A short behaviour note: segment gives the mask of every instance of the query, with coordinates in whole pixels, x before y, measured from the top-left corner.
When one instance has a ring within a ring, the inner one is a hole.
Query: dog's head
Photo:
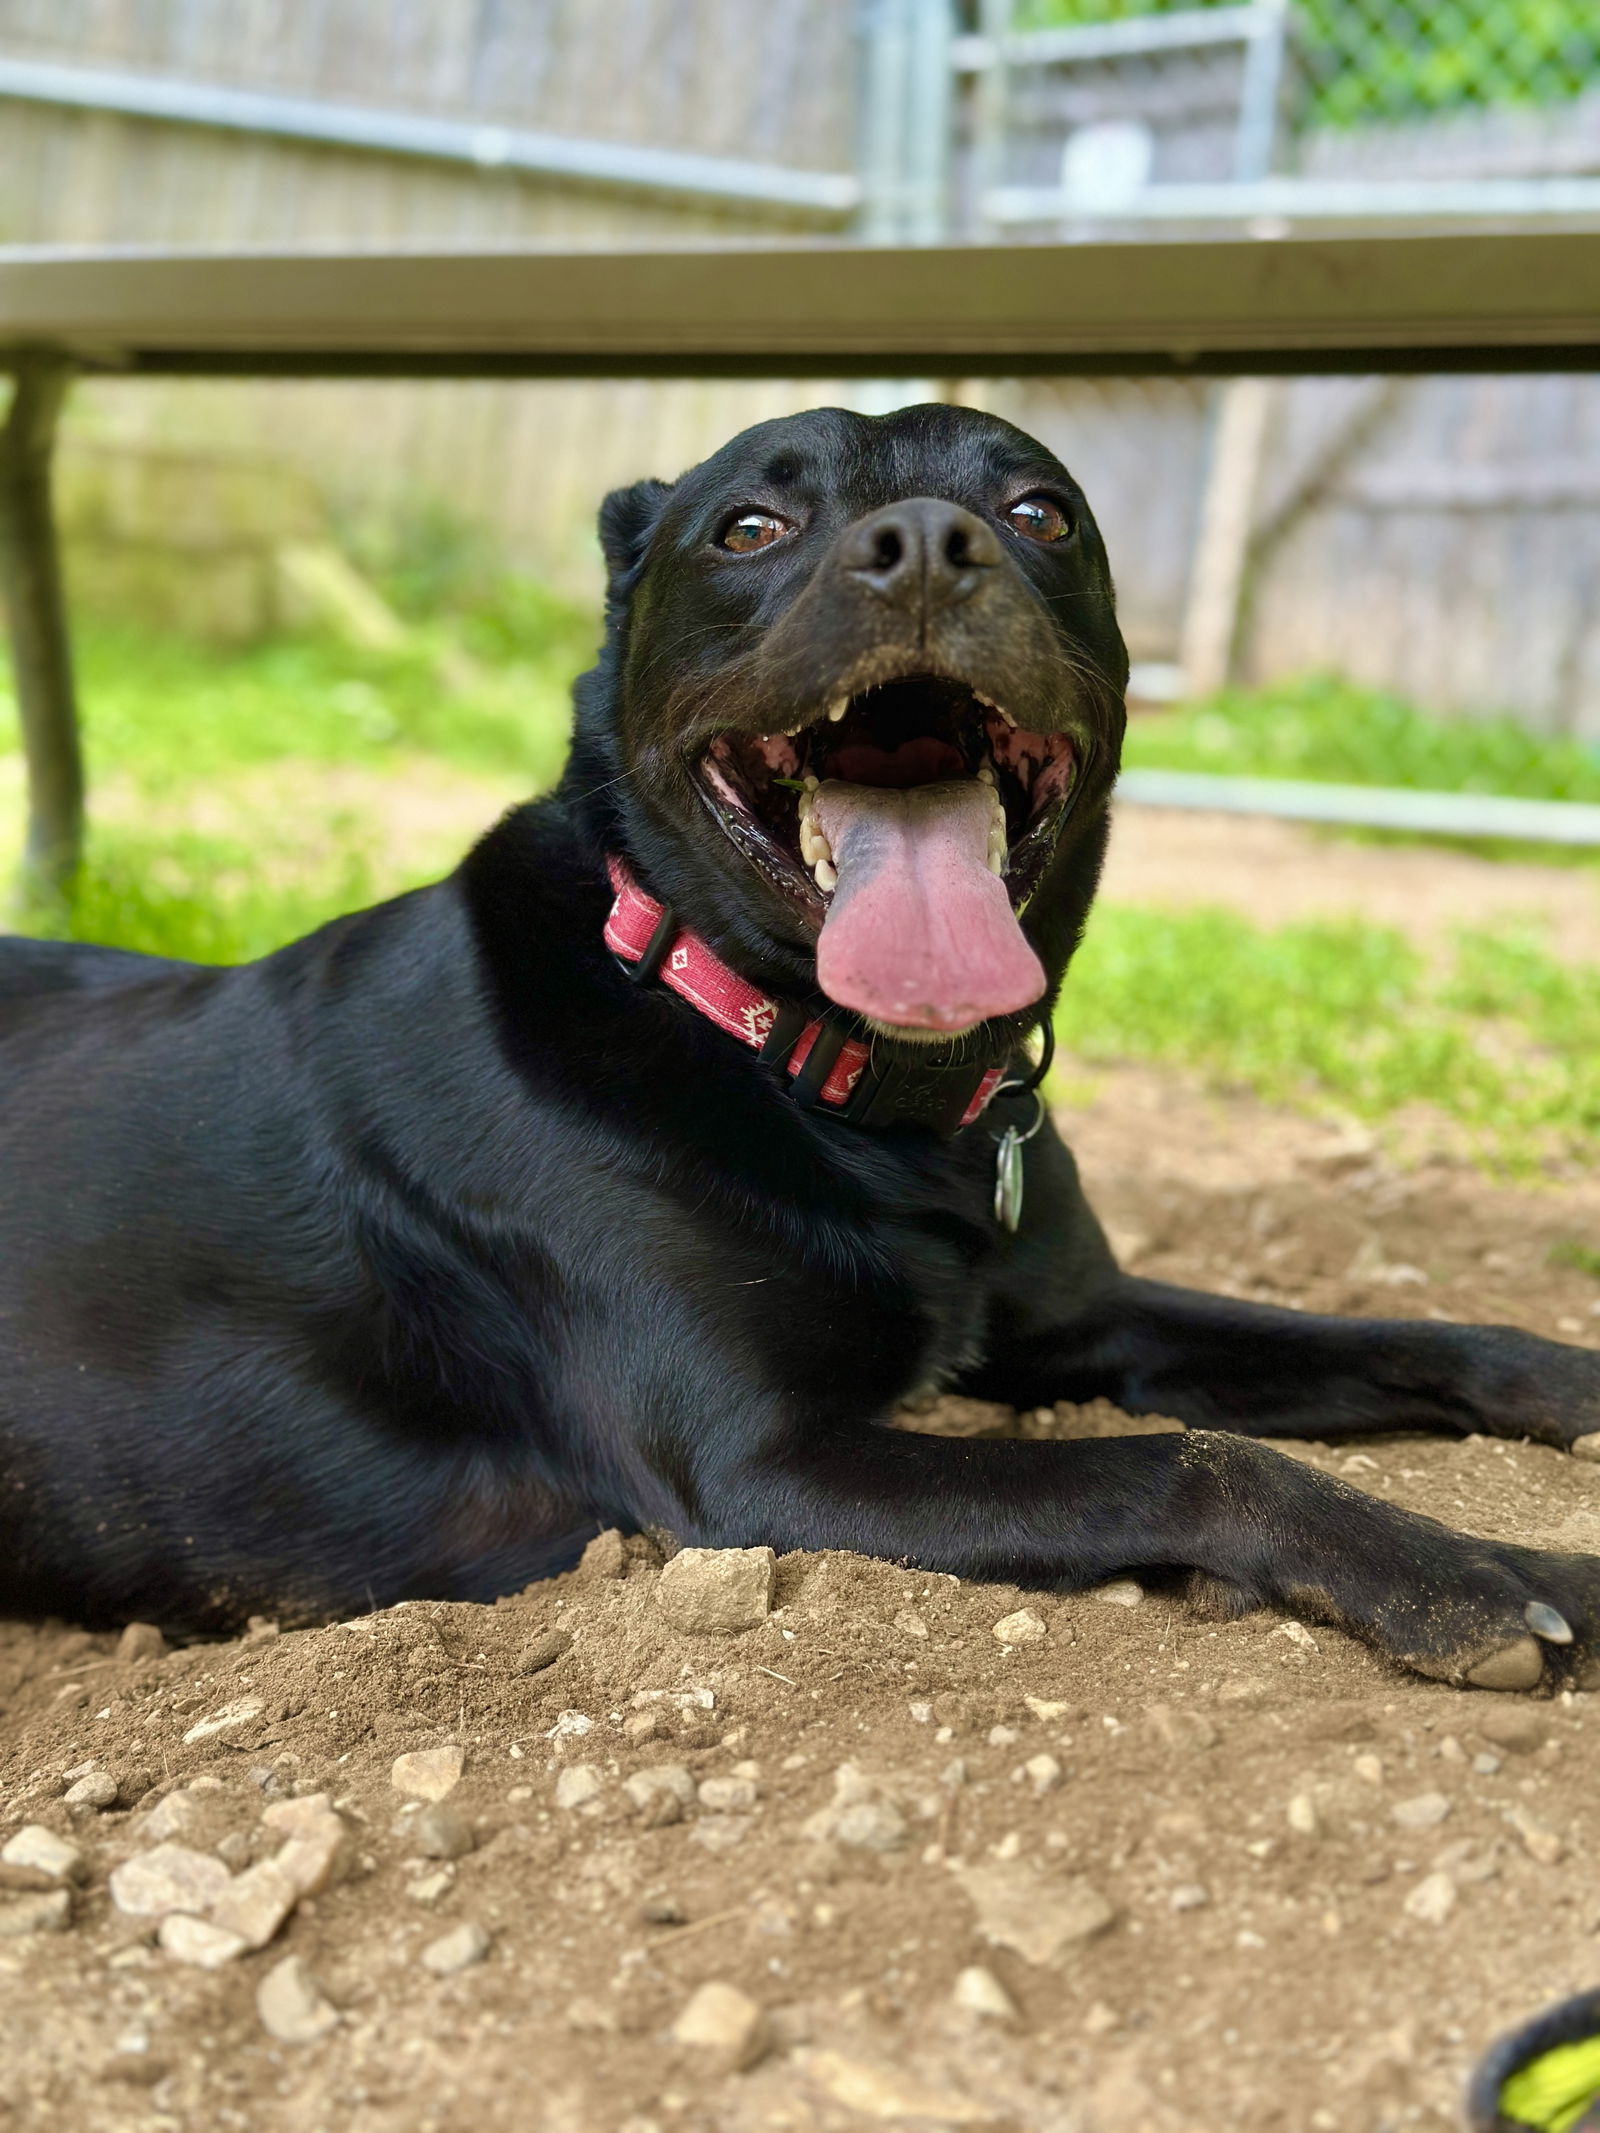
[[[607,649],[578,692],[579,720],[568,793],[587,796],[596,828],[628,853],[651,888],[738,970],[779,994],[822,992],[887,1033],[926,1043],[991,1023],[996,1054],[1040,1013],[1076,943],[1104,853],[1105,805],[1119,757],[1127,667],[1104,550],[1082,493],[1050,451],[1012,426],[976,411],[930,404],[874,419],[829,409],[754,426],[672,485],[646,481],[606,499],[600,531],[610,575]]]

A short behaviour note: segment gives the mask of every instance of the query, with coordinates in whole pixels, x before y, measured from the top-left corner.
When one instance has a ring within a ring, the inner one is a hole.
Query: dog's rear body
[[[1510,1330],[1317,1319],[1163,1288],[1120,1275],[1049,1126],[1027,1143],[1020,1229],[996,1220],[996,1140],[1033,1123],[1034,1098],[1013,1087],[953,1134],[910,1119],[877,1133],[794,1098],[792,1079],[659,985],[635,983],[603,940],[619,859],[750,984],[817,1009],[817,922],[843,939],[844,896],[794,877],[737,773],[751,746],[768,816],[807,781],[765,774],[802,699],[800,749],[826,750],[823,704],[879,707],[846,716],[869,831],[891,820],[872,763],[914,757],[929,735],[884,741],[880,708],[901,674],[974,693],[939,716],[947,789],[973,716],[1009,747],[992,706],[1053,695],[1064,708],[1026,768],[1051,805],[1009,824],[1012,903],[1052,991],[1093,896],[1120,733],[1121,655],[1098,538],[1064,470],[1004,424],[933,408],[875,422],[835,413],[764,426],[670,489],[648,484],[612,500],[603,523],[614,590],[605,654],[579,688],[578,738],[560,790],[501,822],[448,881],[331,925],[257,964],[223,972],[18,941],[0,950],[0,1604],[110,1622],[138,1615],[201,1631],[258,1611],[299,1619],[422,1595],[489,1598],[565,1563],[599,1526],[658,1524],[695,1543],[854,1548],[968,1574],[1083,1584],[1127,1568],[1188,1580],[1223,1605],[1294,1604],[1437,1676],[1511,1687],[1578,1674],[1600,1644],[1600,1563],[1472,1540],[1362,1496],[1249,1441],[1249,1432],[1320,1437],[1396,1425],[1508,1432],[1565,1444],[1600,1429],[1600,1361]],[[899,1400],[937,1385],[1022,1404],[1101,1395],[1198,1424],[1190,1433],[1076,1443],[943,1442],[883,1427]],[[1002,1005],[941,1050],[879,1035],[889,1052],[961,1076],[992,1062],[1023,1078],[1019,1039],[1044,1008]],[[834,961],[871,995],[876,917],[905,905],[868,884],[866,942]],[[1047,491],[1071,532],[1025,516]],[[747,552],[727,529],[768,521]]]

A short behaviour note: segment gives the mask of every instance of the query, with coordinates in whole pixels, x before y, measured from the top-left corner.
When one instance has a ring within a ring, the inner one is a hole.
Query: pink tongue
[[[899,789],[828,780],[815,793],[814,819],[830,844],[838,877],[817,948],[818,982],[831,1000],[882,1023],[942,1032],[958,1031],[1033,1004],[1046,989],[1045,973],[1017,924],[1003,881],[986,865],[992,798],[986,784],[966,780]]]

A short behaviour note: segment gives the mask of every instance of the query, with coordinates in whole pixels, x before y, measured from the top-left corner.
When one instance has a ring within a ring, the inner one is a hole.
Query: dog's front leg
[[[1566,1449],[1600,1432],[1600,1356],[1510,1327],[1324,1316],[1232,1299],[1119,1275],[1097,1286],[1087,1305],[1062,1322],[1041,1324],[1028,1306],[1001,1308],[992,1358],[962,1389],[1022,1407],[1105,1396],[1130,1413],[1164,1413],[1197,1426],[1272,1436],[1333,1439],[1381,1430],[1410,1429],[1525,1437]]]
[[[758,1455],[724,1471],[703,1494],[719,1511],[694,1538],[723,1545],[767,1542],[776,1548],[844,1548],[967,1576],[1088,1587],[1122,1570],[1177,1574],[1201,1598],[1229,1613],[1272,1604],[1346,1628],[1394,1659],[1432,1677],[1493,1688],[1530,1688],[1543,1679],[1582,1679],[1600,1660],[1600,1559],[1559,1556],[1478,1540],[1369,1496],[1265,1446],[1219,1431],[1192,1431],[1079,1441],[948,1440],[874,1426],[805,1427],[765,1441]]]

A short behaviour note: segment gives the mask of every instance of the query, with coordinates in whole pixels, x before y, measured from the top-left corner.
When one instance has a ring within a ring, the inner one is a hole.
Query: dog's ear
[[[637,568],[674,485],[648,478],[610,493],[601,505],[598,522],[600,543],[613,591]]]

